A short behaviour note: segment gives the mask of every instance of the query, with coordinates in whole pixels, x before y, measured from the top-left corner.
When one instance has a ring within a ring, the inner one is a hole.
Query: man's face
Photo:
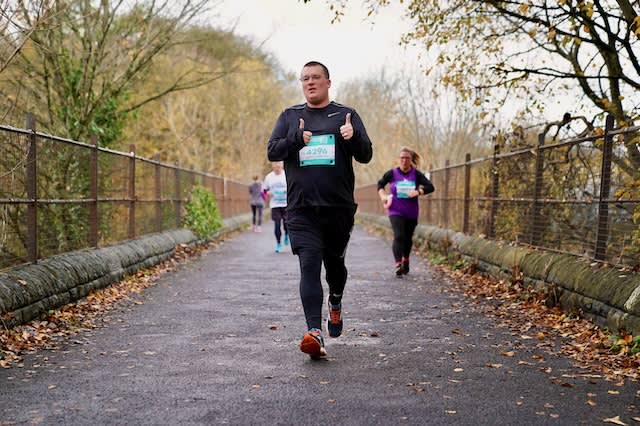
[[[308,104],[314,106],[324,106],[329,100],[329,89],[331,85],[331,81],[325,76],[323,68],[320,66],[316,65],[312,66],[304,67],[302,71],[301,78],[303,93]]]

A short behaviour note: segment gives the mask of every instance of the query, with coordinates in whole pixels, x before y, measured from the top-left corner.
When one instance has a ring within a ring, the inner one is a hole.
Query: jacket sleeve
[[[388,170],[381,178],[378,182],[377,185],[377,190],[383,189],[387,184],[391,182],[393,175],[393,174],[392,170]]]
[[[285,109],[280,115],[275,125],[268,143],[267,156],[270,161],[281,161],[287,159],[290,154],[295,154],[305,146],[302,136],[302,131],[299,127],[298,123],[294,123],[295,116]]]
[[[430,180],[423,173],[419,171],[417,171],[416,175],[417,177],[416,181],[417,180],[416,184],[418,189],[419,185],[423,187],[424,195],[430,194],[431,193],[435,190],[434,186]]]
[[[351,121],[354,131],[353,137],[347,142],[353,157],[358,162],[366,164],[371,161],[373,153],[372,144],[366,131],[366,129],[360,117],[355,110],[352,110]]]

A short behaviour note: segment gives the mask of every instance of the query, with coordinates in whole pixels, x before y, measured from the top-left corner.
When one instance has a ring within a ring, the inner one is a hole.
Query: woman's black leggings
[[[255,205],[251,205],[252,215],[252,224],[254,225],[261,226],[262,222],[262,218],[263,208],[262,206]]]
[[[389,216],[390,221],[394,236],[392,247],[392,251],[396,262],[401,261],[403,257],[405,258],[409,258],[412,247],[412,240],[415,229],[417,225],[417,219],[411,219],[400,216]]]

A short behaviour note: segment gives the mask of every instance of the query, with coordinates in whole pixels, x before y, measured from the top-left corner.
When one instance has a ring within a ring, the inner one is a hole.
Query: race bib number
[[[400,198],[410,198],[409,196],[409,192],[415,189],[415,181],[405,180],[396,183],[396,187],[397,197]]]
[[[325,135],[313,135],[309,143],[299,151],[299,158],[301,167],[317,165],[324,165],[335,166],[335,138],[334,134],[327,134]]]
[[[286,205],[287,201],[287,194],[286,189],[275,189],[272,193],[272,199],[274,204],[278,204],[278,205],[282,204]]]

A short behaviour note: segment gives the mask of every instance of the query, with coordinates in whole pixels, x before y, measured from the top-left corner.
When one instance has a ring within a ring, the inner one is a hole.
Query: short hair
[[[326,78],[330,80],[330,76],[328,68],[323,64],[317,61],[308,61],[303,67],[303,68],[313,66],[319,66],[322,68]]]

